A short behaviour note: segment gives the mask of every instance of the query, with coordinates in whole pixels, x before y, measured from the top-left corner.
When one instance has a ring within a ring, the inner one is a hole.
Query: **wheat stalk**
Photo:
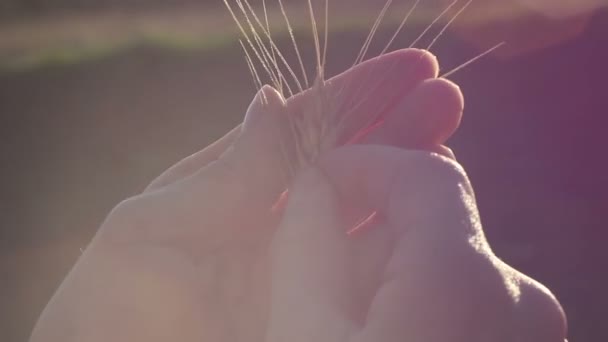
[[[383,77],[373,77],[378,82],[371,84],[362,81],[352,97],[361,99],[349,105],[340,95],[348,88],[350,94],[352,84],[346,84],[334,94],[329,94],[325,74],[327,56],[329,31],[329,0],[324,0],[324,22],[322,35],[319,31],[317,16],[312,0],[306,2],[315,52],[315,68],[314,81],[310,82],[296,37],[283,0],[276,0],[298,62],[300,76],[295,72],[277,45],[271,34],[266,0],[262,1],[263,16],[258,15],[248,0],[223,0],[225,5],[243,36],[243,40],[239,40],[255,85],[258,90],[262,87],[262,80],[256,64],[260,66],[274,87],[284,96],[287,90],[287,95],[292,96],[306,90],[313,94],[308,96],[302,112],[295,116],[288,112],[289,130],[281,143],[287,172],[290,179],[300,169],[314,163],[321,153],[338,145],[341,140],[345,123],[349,118],[348,114],[361,105],[367,97],[382,81]],[[379,13],[357,55],[351,68],[365,61],[373,40],[394,0],[387,0]],[[401,20],[396,30],[379,55],[382,56],[388,52],[421,0],[416,0]],[[459,0],[454,0],[430,22],[409,47],[415,47],[421,40]],[[468,0],[444,25],[424,49],[429,50],[459,15],[470,5],[473,0]],[[505,43],[500,43],[441,76],[447,77],[485,56]],[[359,129],[363,130],[380,119],[377,115],[370,115],[369,121]],[[368,70],[367,79],[371,79],[376,71],[374,67]],[[392,66],[384,72],[391,73]]]

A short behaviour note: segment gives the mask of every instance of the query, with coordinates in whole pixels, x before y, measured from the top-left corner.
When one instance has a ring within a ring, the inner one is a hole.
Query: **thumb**
[[[239,186],[233,188],[240,192],[236,195],[260,202],[266,202],[274,200],[285,187],[284,164],[282,150],[281,151],[283,122],[287,119],[285,115],[285,103],[283,97],[272,87],[265,85],[257,94],[248,109],[244,120],[241,134],[232,146],[221,155],[217,162],[201,170],[200,176],[204,179],[215,174],[220,177],[231,176],[231,180]],[[264,204],[269,207],[268,203]]]
[[[272,289],[269,327],[266,342],[290,341],[294,342],[305,341],[332,342],[345,340],[346,335],[351,329],[352,321],[349,316],[352,294],[349,290],[350,275],[348,242],[343,227],[343,220],[339,217],[337,197],[324,175],[315,169],[309,169],[301,174],[296,180],[284,216],[273,241],[272,250]]]
[[[264,86],[258,93],[249,107],[244,124],[237,130],[238,138],[216,159],[190,173],[180,174],[167,185],[122,203],[110,215],[112,225],[106,222],[105,226],[131,227],[127,229],[113,229],[112,239],[123,242],[135,240],[176,245],[198,255],[217,246],[218,242],[233,241],[237,238],[244,241],[253,236],[254,228],[251,234],[240,234],[250,227],[265,227],[268,220],[276,220],[269,214],[272,203],[284,188],[282,180],[282,155],[280,151],[281,120],[284,120],[284,98],[270,86]],[[197,165],[190,165],[187,170],[193,170]]]

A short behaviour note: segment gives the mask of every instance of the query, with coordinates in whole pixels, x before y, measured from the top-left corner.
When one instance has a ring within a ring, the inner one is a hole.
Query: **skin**
[[[416,50],[405,50],[373,60],[332,80],[330,89],[370,79],[366,70],[397,70],[398,77],[385,77],[377,89],[368,94],[369,101],[352,112],[352,120],[359,120],[394,96],[383,125],[366,136],[359,144],[337,148],[323,154],[314,166],[303,169],[295,177],[284,212],[270,210],[285,187],[278,141],[287,116],[302,110],[309,92],[286,101],[270,87],[264,87],[252,102],[243,124],[212,145],[176,164],[152,182],[142,194],[118,204],[41,315],[30,342],[79,341],[295,341],[343,342],[394,341],[510,341],[561,342],[565,340],[565,317],[557,301],[545,287],[501,262],[492,252],[484,237],[469,180],[449,149],[441,145],[459,125],[464,102],[458,86],[437,77],[437,63],[432,55]],[[344,234],[356,221],[373,211],[378,213],[372,224],[351,235]],[[405,72],[417,60],[416,69]],[[353,96],[350,89],[340,96]]]

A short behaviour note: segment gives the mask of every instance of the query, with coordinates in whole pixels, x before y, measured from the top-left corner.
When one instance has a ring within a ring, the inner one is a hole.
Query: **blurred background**
[[[0,342],[26,341],[38,315],[111,208],[121,200],[140,192],[153,178],[177,160],[204,147],[240,121],[255,89],[237,40],[237,32],[221,0],[1,0],[0,13]],[[439,58],[443,70],[449,70],[503,40],[507,45],[450,77],[461,85],[467,101],[462,129],[451,139],[451,146],[469,173],[477,192],[484,227],[497,256],[547,285],[561,301],[570,320],[570,341],[607,341],[608,271],[607,227],[608,213],[608,164],[605,139],[608,121],[608,9],[601,0],[569,1],[531,0],[475,0],[431,49]],[[329,74],[345,70],[353,61],[384,0],[331,0]],[[406,47],[450,2],[443,0],[423,0],[394,47]],[[286,1],[309,68],[313,60],[303,0]],[[396,0],[374,42],[371,55],[381,49],[413,1]],[[274,0],[268,0],[273,29],[281,46],[286,46],[285,30],[279,19]],[[441,20],[417,46],[426,47],[446,20]],[[450,14],[465,4],[461,0]]]

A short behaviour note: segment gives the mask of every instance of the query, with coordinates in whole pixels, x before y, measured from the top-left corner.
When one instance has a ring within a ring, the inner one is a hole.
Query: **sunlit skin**
[[[44,311],[32,335],[31,342],[80,341],[239,341],[270,342],[509,341],[564,342],[566,321],[559,304],[545,287],[501,262],[490,250],[482,231],[471,186],[464,171],[448,148],[442,145],[457,128],[463,108],[463,97],[457,85],[437,77],[438,67],[433,55],[417,50],[404,50],[367,62],[330,81],[333,88],[348,82],[366,82],[382,75],[382,84],[354,114],[353,121],[385,106],[387,97],[398,97],[386,112],[385,121],[357,144],[326,151],[312,166],[299,171],[292,183],[285,209],[280,212],[270,210],[286,187],[279,139],[286,115],[294,114],[312,95],[306,92],[286,101],[270,87],[264,87],[250,105],[243,124],[212,145],[176,164],[152,182],[142,194],[122,202],[113,210]],[[345,234],[356,220],[372,210],[379,214],[372,224],[350,235]],[[346,90],[334,99],[339,102],[354,94]],[[373,65],[376,71],[391,67],[392,73],[367,73]]]

